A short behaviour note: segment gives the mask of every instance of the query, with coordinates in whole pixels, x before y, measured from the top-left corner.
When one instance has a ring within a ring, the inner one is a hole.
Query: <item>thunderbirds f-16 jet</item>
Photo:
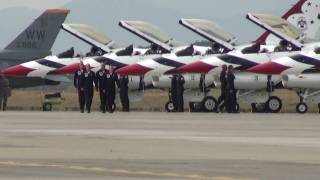
[[[275,76],[282,75],[279,76],[282,81],[284,88],[292,89],[296,91],[298,96],[300,100],[296,107],[296,111],[300,113],[304,113],[308,111],[308,106],[306,103],[318,104],[319,110],[320,113],[320,87],[319,83],[320,78],[319,74],[320,64],[320,44],[318,39],[313,41],[307,41],[303,43],[296,42],[296,46],[303,46],[301,51],[297,54],[290,56],[283,57],[271,60],[267,62],[253,67],[247,70],[251,72],[265,74]],[[282,39],[288,41],[292,41],[291,37],[285,34],[280,35],[282,32],[276,27],[268,26],[264,28],[275,34],[279,34]],[[259,23],[263,24],[260,20]]]
[[[174,59],[170,59],[173,65],[160,63],[153,59],[142,61],[136,64],[124,67],[116,71],[121,74],[151,76],[158,72],[169,72],[175,69],[182,73],[190,72],[191,73],[207,73],[214,69],[219,72],[221,68],[214,68],[226,64],[232,64],[242,70],[249,68],[258,64],[258,63],[265,62],[274,56],[275,57],[290,55],[293,52],[282,52],[275,55],[269,52],[278,46],[279,39],[272,41],[277,37],[267,32],[264,34],[256,41],[250,45],[241,46],[235,46],[235,38],[227,33],[220,33],[219,37],[216,32],[221,32],[217,26],[204,20],[187,19],[182,19],[180,23],[209,40],[219,44],[218,48],[220,52],[231,52],[227,54],[219,56],[210,56],[194,63],[188,64],[189,62],[174,61]],[[256,75],[248,73],[242,73],[240,77],[236,78],[236,83],[239,89],[245,88],[244,89],[240,96],[244,102],[260,102],[264,103],[268,100],[269,110],[273,112],[278,112],[281,108],[281,100],[276,97],[270,97],[269,92],[264,92],[269,81],[267,76]],[[309,1],[304,0],[300,0],[297,4],[284,15],[282,19],[287,19],[297,25],[300,29],[295,32],[298,37],[312,37],[314,33],[319,27],[317,24],[311,24],[305,21],[305,26],[302,26],[301,20],[306,20],[317,15],[318,10],[313,7],[320,4],[318,3],[312,3],[312,8],[309,6]],[[282,51],[285,50],[286,51],[299,49],[299,47],[286,46],[283,50],[277,48]],[[213,77],[207,75],[204,80],[211,79]],[[309,25],[308,29],[303,29],[301,28]],[[205,61],[213,62],[213,65]],[[217,39],[225,40],[219,42]],[[261,46],[261,44],[266,44],[265,46]],[[303,33],[300,31],[306,31]]]

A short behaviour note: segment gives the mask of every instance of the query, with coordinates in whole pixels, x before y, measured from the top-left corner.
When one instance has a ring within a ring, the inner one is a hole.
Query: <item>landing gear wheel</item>
[[[266,104],[264,103],[253,103],[251,104],[252,110],[252,112],[255,113],[262,113],[266,111]]]
[[[272,113],[276,113],[280,112],[280,111],[282,108],[282,102],[280,98],[273,96],[271,96],[267,102],[266,105],[268,111]]]
[[[175,108],[174,109],[174,105],[172,101],[168,101],[165,105],[165,110],[168,112],[174,112]]]
[[[52,104],[48,103],[44,103],[43,106],[43,111],[52,111]]]
[[[308,107],[306,103],[299,103],[298,105],[297,103],[296,110],[297,112],[301,114],[303,114],[307,112],[308,111]]]
[[[217,101],[214,97],[208,96],[206,97],[202,100],[202,106],[204,111],[207,112],[212,112],[216,111]]]

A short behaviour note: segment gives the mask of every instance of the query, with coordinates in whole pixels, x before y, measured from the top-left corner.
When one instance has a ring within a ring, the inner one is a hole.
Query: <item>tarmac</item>
[[[234,180],[275,179],[284,180],[319,179],[320,173],[320,119],[319,114],[307,114],[303,115],[293,114],[221,114],[189,113],[177,114],[141,112],[105,114],[97,112],[86,114],[75,112],[14,112],[0,112],[0,179],[39,179],[43,180],[62,179],[72,180],[91,179],[134,180],[149,179],[153,180],[164,179],[185,179]]]

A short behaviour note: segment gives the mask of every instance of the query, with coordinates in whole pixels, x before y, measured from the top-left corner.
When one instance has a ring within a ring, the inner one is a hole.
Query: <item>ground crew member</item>
[[[177,83],[178,77],[177,75],[173,75],[171,81],[171,90],[170,88],[171,95],[171,100],[173,104],[174,107],[174,111],[175,113],[178,109],[177,94]]]
[[[117,74],[114,71],[114,67],[112,66],[110,66],[109,71],[107,74],[106,82],[107,90],[106,97],[107,95],[107,105],[109,113],[113,113],[115,109],[115,102],[116,84],[118,88],[119,86],[119,82]]]
[[[178,75],[177,78],[177,100],[178,108],[178,112],[184,112],[184,98],[183,100],[184,88],[185,80],[183,76],[182,75]]]
[[[74,87],[77,88],[78,92],[78,95],[80,110],[82,114],[84,111],[85,100],[84,89],[84,82],[83,84],[84,76],[84,66],[82,60],[79,65],[79,69],[75,72],[74,77]]]
[[[100,100],[100,111],[103,113],[105,113],[107,109],[107,99],[106,95],[107,89],[106,80],[108,72],[107,71],[105,68],[105,64],[103,63],[101,63],[101,67],[100,70],[98,70],[96,74],[97,82],[96,90],[99,90]]]
[[[1,106],[3,111],[6,111],[7,105],[7,100],[10,95],[11,97],[11,90],[10,86],[9,81],[7,78],[1,77],[0,88],[0,109],[1,111]]]
[[[129,77],[127,76],[120,76],[120,98],[122,106],[122,111],[125,112],[129,112],[130,110],[130,106],[128,93],[128,89]]]
[[[222,70],[220,74],[220,78],[221,88],[220,86],[221,92],[220,97],[218,99],[217,107],[218,107],[217,111],[223,112],[224,109],[226,105],[226,95],[227,91],[226,93],[227,81],[227,65],[223,65],[222,68]]]
[[[236,108],[237,104],[236,95],[236,90],[234,84],[235,76],[233,70],[233,66],[231,65],[228,66],[227,77],[227,111],[230,113],[235,113],[237,112]]]
[[[85,67],[84,78],[84,90],[85,102],[87,113],[89,113],[91,112],[92,98],[93,100],[94,90],[94,84],[97,87],[96,77],[94,72],[90,70],[92,69],[88,63]]]

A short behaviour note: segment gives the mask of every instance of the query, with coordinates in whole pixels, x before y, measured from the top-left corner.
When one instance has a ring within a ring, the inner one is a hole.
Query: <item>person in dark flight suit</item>
[[[183,76],[182,75],[178,75],[177,78],[177,100],[178,108],[178,112],[184,112],[184,98],[183,100],[184,88],[185,80]]]
[[[177,75],[173,75],[171,81],[171,90],[170,88],[171,94],[171,100],[173,104],[174,108],[174,111],[177,111],[178,109],[177,94],[177,79],[178,81]]]
[[[226,93],[227,79],[227,65],[223,65],[222,68],[222,70],[220,74],[220,78],[221,88],[220,86],[221,91],[220,98],[219,96],[217,106],[219,111],[222,112],[226,105],[226,95],[227,91]]]
[[[99,90],[100,100],[100,111],[103,113],[105,113],[107,109],[107,99],[106,95],[107,89],[106,81],[108,72],[107,71],[104,63],[101,63],[101,67],[100,70],[97,71],[96,76],[97,80],[97,84],[96,89]]]
[[[115,103],[116,84],[118,88],[119,86],[119,82],[117,74],[114,71],[114,67],[112,66],[110,66],[109,71],[107,74],[106,80],[107,92],[106,94],[107,98],[107,105],[109,113],[113,113],[114,112],[114,108],[113,107]]]
[[[79,65],[79,69],[75,72],[74,77],[74,87],[77,88],[78,92],[78,95],[80,110],[82,114],[84,111],[85,100],[84,91],[84,85],[83,87],[84,83],[83,84],[84,76],[84,66],[82,60]]]
[[[128,93],[128,89],[129,77],[127,76],[120,76],[120,98],[122,106],[122,111],[125,112],[129,112],[130,110],[130,105]]]
[[[229,67],[228,65],[227,80],[227,111],[230,113],[234,113],[238,112],[236,110],[237,101],[236,96],[236,90],[234,84],[235,76],[233,71],[233,67],[231,64]]]
[[[93,100],[94,90],[94,84],[97,87],[96,77],[94,72],[90,70],[92,69],[88,63],[85,68],[86,69],[83,76],[84,76],[84,88],[85,102],[87,113],[89,113],[91,112],[92,98]]]
[[[7,101],[8,97],[12,96],[11,95],[11,90],[9,80],[7,78],[0,76],[0,112],[1,110],[6,111],[7,105]]]

